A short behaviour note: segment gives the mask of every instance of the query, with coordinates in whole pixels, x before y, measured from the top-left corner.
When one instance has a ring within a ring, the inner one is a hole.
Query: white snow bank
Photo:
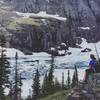
[[[84,53],[88,55],[93,54],[97,57],[97,54],[95,48],[95,46],[97,50],[100,57],[100,41],[96,43],[87,43],[86,39],[81,38],[83,39],[82,40],[83,42],[79,45],[83,48],[81,49],[89,48],[93,51],[86,53]]]
[[[15,57],[17,51],[19,57],[24,57],[25,56],[24,53],[23,54],[20,50],[13,48],[2,48],[7,51],[4,52],[6,52],[6,56],[11,58],[14,57]],[[2,49],[0,46],[0,51],[1,53],[1,49]]]
[[[16,14],[23,17],[23,18],[36,17],[48,18],[52,18],[57,19],[62,21],[66,21],[66,18],[64,17],[60,17],[60,16],[56,14],[57,15],[47,14],[46,12],[42,11],[36,14],[34,13],[26,13],[16,12]]]
[[[79,29],[86,30],[90,30],[90,27],[79,27]]]
[[[7,57],[15,57],[17,51],[19,57],[24,57],[25,56],[24,53],[23,53],[17,49],[13,48],[7,48],[7,53],[6,51]]]

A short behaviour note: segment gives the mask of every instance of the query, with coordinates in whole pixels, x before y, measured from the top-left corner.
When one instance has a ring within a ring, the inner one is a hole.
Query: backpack
[[[95,69],[96,73],[100,73],[100,61],[96,61]]]

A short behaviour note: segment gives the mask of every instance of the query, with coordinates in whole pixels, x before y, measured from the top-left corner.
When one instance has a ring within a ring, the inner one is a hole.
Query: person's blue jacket
[[[89,68],[95,70],[96,68],[96,60],[94,60],[92,59],[89,63]]]

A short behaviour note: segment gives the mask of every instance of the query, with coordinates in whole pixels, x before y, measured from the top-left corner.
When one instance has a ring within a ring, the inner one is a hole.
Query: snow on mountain
[[[80,29],[85,30],[90,30],[90,27],[80,27]]]
[[[41,11],[40,12],[36,14],[34,13],[28,13],[16,12],[16,14],[23,17],[24,18],[34,17],[32,18],[36,17],[39,18],[37,17],[46,18],[52,18],[64,21],[67,19],[64,17],[60,17],[58,14],[54,15],[45,13],[47,12]]]
[[[22,94],[22,96],[25,98],[30,93],[27,91],[31,90],[32,80],[32,78],[34,74],[36,69],[38,68],[40,72],[41,76],[41,84],[42,82],[45,71],[46,73],[50,67],[50,65],[51,55],[44,52],[37,53],[33,53],[33,55],[25,55],[20,51],[16,49],[12,48],[7,48],[7,55],[10,59],[9,60],[11,64],[12,69],[11,67],[12,72],[11,74],[11,78],[13,78],[14,72],[15,59],[14,58],[16,52],[18,52],[19,59],[18,61],[19,69],[19,73],[23,74],[22,75],[23,80],[24,78],[23,82],[22,91],[23,89]],[[82,39],[83,42],[79,45],[83,48],[81,49],[79,48],[71,48],[70,46],[69,51],[73,53],[70,55],[62,56],[58,57],[60,56],[55,57],[55,65],[56,65],[55,69],[54,76],[57,77],[60,82],[61,82],[62,72],[64,72],[65,76],[65,83],[67,79],[67,71],[70,70],[70,73],[71,77],[72,77],[74,69],[73,69],[75,65],[79,68],[78,69],[79,79],[82,80],[84,76],[84,71],[88,65],[89,60],[90,60],[89,56],[91,53],[97,56],[95,51],[94,44],[95,43],[86,43],[88,42],[84,39]],[[89,48],[93,50],[90,52],[81,52],[81,50],[87,48]],[[100,55],[100,42],[99,42],[95,44],[97,47],[98,52]]]

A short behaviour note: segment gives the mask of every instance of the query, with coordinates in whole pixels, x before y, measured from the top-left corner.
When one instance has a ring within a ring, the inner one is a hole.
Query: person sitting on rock
[[[85,77],[84,81],[87,82],[88,77],[90,73],[92,73],[96,72],[96,63],[97,61],[94,55],[92,53],[90,56],[91,59],[89,63],[89,68],[85,70]]]

